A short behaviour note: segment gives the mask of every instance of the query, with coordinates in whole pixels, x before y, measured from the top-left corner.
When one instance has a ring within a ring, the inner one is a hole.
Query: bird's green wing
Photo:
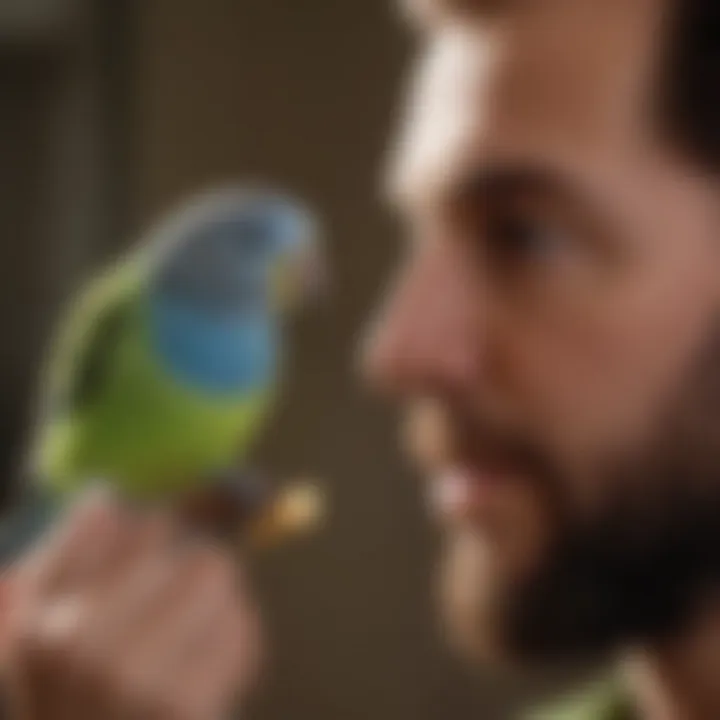
[[[49,359],[46,375],[47,385],[44,391],[45,413],[51,417],[68,416],[84,409],[95,399],[111,366],[115,348],[124,331],[135,297],[131,280],[127,273],[118,273],[105,276],[92,285],[88,291],[75,301],[62,325]]]
[[[94,326],[76,352],[74,360],[75,369],[68,377],[68,381],[64,389],[63,405],[71,412],[87,405],[96,397],[108,370],[117,343],[122,334],[127,316],[127,305],[123,303],[114,303],[107,305],[95,319]]]

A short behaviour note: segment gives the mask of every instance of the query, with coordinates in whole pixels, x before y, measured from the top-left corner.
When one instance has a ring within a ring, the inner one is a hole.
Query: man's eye
[[[533,265],[551,262],[561,253],[568,249],[570,245],[569,238],[562,228],[552,223],[531,215],[518,212],[499,212],[488,216],[486,230],[487,234],[486,241],[491,261],[500,269],[508,271],[528,269]]]

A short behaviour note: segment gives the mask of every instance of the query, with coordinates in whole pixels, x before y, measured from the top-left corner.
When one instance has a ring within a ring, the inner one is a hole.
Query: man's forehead
[[[431,196],[484,163],[506,155],[522,162],[524,154],[537,161],[554,153],[581,161],[585,155],[625,154],[629,145],[649,134],[643,114],[656,62],[664,0],[538,0],[508,4],[506,13],[491,20],[474,22],[450,15],[424,37],[424,50],[416,67],[387,182],[392,197]]]
[[[473,139],[482,135],[484,114],[482,105],[490,76],[490,65],[493,61],[492,38],[485,33],[469,32],[461,27],[449,27],[428,39],[425,51],[417,65],[409,88],[408,101],[401,122],[399,137],[392,156],[387,186],[390,195],[397,199],[433,192],[440,189],[429,185],[448,185],[451,177],[459,174]]]

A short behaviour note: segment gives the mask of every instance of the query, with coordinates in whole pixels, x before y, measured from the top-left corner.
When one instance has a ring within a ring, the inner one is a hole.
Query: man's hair
[[[399,0],[400,7],[411,19],[423,24],[434,18],[445,16],[461,17],[465,16],[474,17],[486,17],[495,13],[510,4],[513,0]]]
[[[657,111],[663,132],[669,133],[670,139],[706,170],[720,174],[720,0],[668,0],[670,13],[666,49],[659,79],[660,101]],[[402,0],[407,10],[421,22],[429,18],[445,15],[487,17],[522,4],[523,0]]]
[[[720,174],[720,0],[672,0],[672,13],[666,62],[661,80],[663,90],[660,111],[673,140],[677,143],[707,170]]]

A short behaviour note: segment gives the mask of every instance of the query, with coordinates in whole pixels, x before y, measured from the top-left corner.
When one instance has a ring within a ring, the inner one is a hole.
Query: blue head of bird
[[[276,361],[279,325],[282,316],[316,293],[321,279],[322,260],[318,247],[317,224],[311,212],[301,202],[280,193],[231,189],[211,194],[178,213],[159,233],[151,294],[154,333],[161,353],[172,369],[186,380],[207,390],[241,390],[265,382]]]
[[[302,203],[288,196],[269,191],[248,191],[240,189],[213,193],[193,204],[174,217],[161,233],[161,259],[156,276],[156,289],[209,314],[232,314],[264,311],[281,312],[294,308],[317,291],[321,278],[322,263],[318,247],[318,230],[314,216]]]

